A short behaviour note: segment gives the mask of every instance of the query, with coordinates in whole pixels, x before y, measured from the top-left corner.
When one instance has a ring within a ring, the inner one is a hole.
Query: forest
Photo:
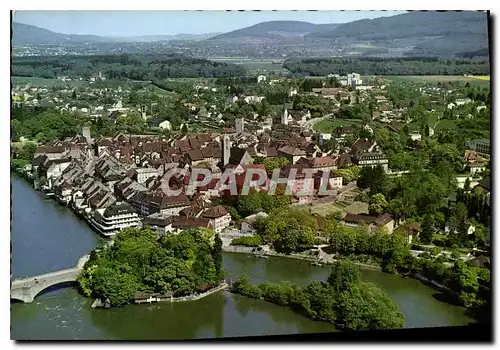
[[[59,76],[80,77],[87,79],[101,72],[107,79],[127,79],[143,81],[150,81],[169,78],[212,78],[242,76],[247,73],[242,66],[228,63],[218,62],[178,55],[135,55],[123,54],[118,55],[72,56],[59,57],[55,56],[46,57],[42,56],[36,57],[14,57],[12,61],[12,76],[20,76],[50,78],[55,78]]]
[[[462,75],[466,74],[471,75],[489,75],[490,70],[488,61],[462,60],[443,60],[435,58],[423,57],[399,58],[395,59],[371,58],[331,58],[299,59],[289,59],[284,62],[283,67],[296,75],[323,76],[330,74],[336,74],[345,75],[349,73],[354,72],[364,75]]]

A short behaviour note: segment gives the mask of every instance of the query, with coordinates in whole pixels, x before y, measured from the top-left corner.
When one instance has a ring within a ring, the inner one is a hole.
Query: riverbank
[[[295,260],[310,261],[311,265],[323,267],[331,264],[342,259],[334,259],[334,255],[325,253],[320,248],[318,257],[312,257],[307,255],[294,253],[288,254],[278,253],[268,248],[264,250],[262,246],[260,251],[256,251],[256,248],[243,246],[230,246],[223,246],[222,249],[225,252],[245,254],[257,257],[271,257],[286,258]],[[419,274],[401,274],[396,272],[392,274],[401,278],[410,278],[418,281],[422,284],[430,287],[435,290],[448,293],[447,302],[453,305],[457,305],[456,300],[459,294],[448,287],[436,281],[427,278]],[[353,264],[363,269],[371,270],[379,272],[382,272],[382,268],[378,265],[373,265],[361,263],[353,261]],[[468,309],[472,306],[465,304],[460,305]]]
[[[181,297],[165,296],[160,295],[156,294],[150,294],[140,293],[135,297],[134,304],[150,304],[160,302],[174,303],[177,302],[183,302],[199,300],[215,293],[229,288],[228,283],[224,282],[217,286],[203,293],[190,295]],[[92,309],[99,308],[109,308],[109,303],[103,302],[99,299],[95,299],[91,306]]]
[[[23,340],[171,340],[272,335],[277,334],[298,334],[336,331],[335,327],[325,322],[318,322],[302,316],[288,309],[260,300],[251,299],[223,291],[193,302],[159,303],[138,307],[133,304],[118,308],[102,309],[91,309],[92,299],[85,297],[75,287],[53,289],[38,296],[33,304],[11,303],[11,322],[10,335],[12,339]],[[78,219],[69,209],[51,200],[46,200],[25,181],[14,175],[12,179],[12,264],[13,278],[41,274],[74,266],[78,258],[96,248],[99,236],[83,221]],[[402,279],[393,275],[362,269],[362,278],[381,287],[397,302],[405,316],[407,328],[467,325],[475,320],[465,314],[463,308],[443,302],[435,297],[436,293],[432,288],[412,279]],[[305,285],[314,280],[323,281],[327,279],[330,268],[319,268],[295,259],[258,259],[247,254],[236,254],[223,252],[222,266],[230,279],[235,280],[245,272],[253,283],[289,281],[296,284]]]
[[[253,255],[257,257],[275,257],[293,259],[297,260],[308,261],[312,263],[317,266],[330,265],[339,259],[334,259],[333,255],[324,253],[320,250],[321,258],[295,253],[288,254],[280,253],[270,250],[255,251],[255,248],[243,246],[231,246],[233,245],[225,246],[223,244],[222,249],[225,252],[246,254]],[[377,265],[373,265],[365,264],[357,262],[352,262],[356,265],[363,268],[372,270],[377,271],[381,271],[381,267]]]

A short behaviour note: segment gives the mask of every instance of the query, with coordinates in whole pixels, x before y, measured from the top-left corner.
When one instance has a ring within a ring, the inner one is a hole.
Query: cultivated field
[[[441,82],[441,83],[458,81],[467,82],[474,84],[485,85],[489,85],[490,76],[471,76],[449,75],[423,75],[421,76],[384,76],[385,79],[396,81],[412,81],[424,83],[436,83]]]

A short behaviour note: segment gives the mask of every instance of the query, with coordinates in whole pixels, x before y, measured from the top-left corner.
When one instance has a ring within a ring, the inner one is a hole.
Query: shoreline
[[[329,255],[330,261],[320,261],[316,258],[306,256],[298,254],[286,254],[269,251],[263,251],[260,253],[253,252],[254,247],[225,245],[222,246],[222,251],[228,253],[235,253],[253,255],[256,257],[269,257],[288,258],[297,260],[308,261],[312,263],[319,263],[319,267],[326,267],[326,265],[331,265],[333,262],[338,260]],[[416,276],[408,275],[399,275],[402,277],[409,277],[416,280],[425,285],[427,285],[436,290],[448,292],[457,294],[447,287],[442,285],[438,282],[433,280],[429,280],[425,277],[420,275]],[[76,217],[85,221],[95,234],[106,239],[112,239],[112,236],[104,236],[94,229],[87,218],[87,216],[82,213],[77,211],[73,206],[62,203],[58,201],[53,197],[49,197],[60,205],[64,206],[70,209]],[[46,193],[42,190],[34,188],[34,183],[30,183],[31,178],[27,178],[27,175],[22,170],[10,168],[16,175],[28,182],[35,191],[45,194]],[[380,266],[361,263],[352,261],[354,264],[362,268],[376,271],[383,272]],[[465,305],[464,307],[468,309]]]
[[[142,298],[138,298],[128,304],[129,305],[135,304],[136,305],[158,303],[158,302],[167,303],[194,301],[202,299],[217,292],[225,290],[229,288],[229,284],[224,281],[217,286],[203,293],[199,294],[195,293],[187,296],[178,297],[156,296],[153,294],[147,297]],[[101,298],[96,298],[90,307],[93,309],[98,308],[102,308],[107,309],[112,307],[106,307],[106,304],[102,302]]]
[[[254,248],[243,246],[226,246],[222,245],[222,251],[228,253],[235,253],[251,255],[258,257],[262,256],[269,257],[287,258],[292,259],[306,261],[313,263],[317,263],[322,264],[317,267],[325,267],[332,264],[332,262],[339,260],[337,259],[331,259],[331,261],[321,261],[316,258],[306,256],[298,254],[288,254],[279,253],[271,251],[264,251],[261,253],[257,253],[252,251]],[[354,264],[363,268],[368,269],[374,270],[382,272],[381,266],[365,264],[353,261]]]

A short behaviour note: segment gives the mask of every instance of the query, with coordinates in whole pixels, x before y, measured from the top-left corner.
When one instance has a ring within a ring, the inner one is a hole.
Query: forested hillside
[[[293,73],[300,75],[323,76],[330,74],[344,74],[356,72],[362,75],[461,75],[465,74],[476,75],[489,75],[489,61],[457,60],[442,60],[435,58],[411,58],[393,59],[371,58],[319,58],[317,59],[302,59],[304,60],[291,59],[284,62],[284,67]]]
[[[125,78],[135,80],[152,80],[170,78],[186,78],[200,77],[209,78],[239,76],[245,75],[246,71],[242,66],[220,62],[216,62],[177,55],[101,55],[97,56],[33,57],[14,57],[12,63],[12,76],[30,76],[48,78],[55,78],[62,75],[66,76],[87,78],[100,72],[110,79],[115,79]]]

